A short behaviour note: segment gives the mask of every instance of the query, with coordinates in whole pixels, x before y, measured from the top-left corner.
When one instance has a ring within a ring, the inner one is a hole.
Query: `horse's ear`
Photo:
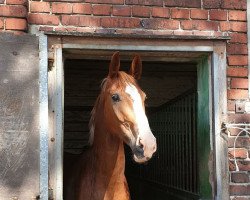
[[[136,80],[140,79],[142,72],[142,63],[141,59],[139,55],[135,55],[135,57],[133,59],[129,73],[131,75],[136,79],[138,79]]]
[[[116,77],[118,73],[120,66],[120,58],[119,51],[115,52],[112,56],[111,61],[109,67],[109,77],[112,78]]]

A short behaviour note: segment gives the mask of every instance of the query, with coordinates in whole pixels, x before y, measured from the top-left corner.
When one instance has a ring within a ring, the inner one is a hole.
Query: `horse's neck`
[[[108,126],[104,119],[106,119],[104,112],[103,106],[99,106],[98,105],[97,110],[98,116],[96,113],[94,128],[95,126],[94,135],[94,140],[92,149],[92,153],[95,159],[97,166],[96,166],[100,171],[105,172],[106,170],[110,171],[110,170],[114,171],[117,166],[120,170],[124,170],[125,164],[125,158],[124,154],[123,141],[114,134],[109,133],[110,128],[106,127]],[[100,102],[101,105],[104,102]],[[120,167],[123,166],[123,169]]]
[[[125,196],[127,197],[123,199],[129,199],[128,191],[126,187],[126,180],[124,174],[125,164],[125,160],[124,149],[122,140],[107,131],[104,122],[99,124],[95,124],[95,132],[93,145],[89,153],[88,158],[85,174],[81,184],[85,188],[80,189],[81,197],[80,199],[104,199],[106,200],[115,199],[117,191],[120,191],[121,195]],[[84,195],[89,195],[87,197]],[[84,190],[87,189],[88,191]]]
[[[96,127],[93,146],[91,154],[95,157],[94,161],[96,165],[95,167],[100,169],[96,170],[100,172],[103,174],[107,173],[106,176],[109,176],[109,173],[112,172],[117,169],[118,167],[121,172],[124,172],[125,162],[124,149],[122,140],[107,131],[107,129],[103,126],[96,125]]]

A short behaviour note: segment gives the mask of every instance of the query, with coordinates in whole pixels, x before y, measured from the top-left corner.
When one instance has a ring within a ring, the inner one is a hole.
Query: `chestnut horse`
[[[84,153],[79,160],[77,167],[71,170],[72,174],[65,176],[65,200],[130,200],[128,185],[124,173],[125,167],[124,142],[129,145],[133,153],[133,157],[136,162],[141,163],[148,161],[156,150],[156,140],[151,131],[149,125],[148,120],[145,114],[145,107],[144,103],[146,96],[135,80],[140,78],[142,70],[142,65],[140,57],[136,55],[132,62],[129,74],[119,70],[120,64],[119,52],[115,52],[112,57],[110,64],[108,77],[103,80],[101,92],[97,99],[92,112],[90,123],[90,138],[91,148]]]

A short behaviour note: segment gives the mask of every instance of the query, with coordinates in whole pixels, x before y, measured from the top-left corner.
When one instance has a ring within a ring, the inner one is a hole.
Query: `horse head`
[[[110,64],[108,77],[103,82],[102,87],[102,91],[99,97],[99,101],[102,101],[104,116],[103,123],[105,123],[109,133],[118,137],[128,145],[129,145],[133,153],[133,157],[136,162],[141,163],[149,160],[157,149],[156,139],[152,133],[145,111],[145,106],[144,102],[146,98],[146,94],[142,90],[137,83],[137,80],[141,77],[142,67],[141,57],[137,54],[133,59],[129,73],[119,71],[120,65],[120,59],[119,52],[115,52],[112,57]]]

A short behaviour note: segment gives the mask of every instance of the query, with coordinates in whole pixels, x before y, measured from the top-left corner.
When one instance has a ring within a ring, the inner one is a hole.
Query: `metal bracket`
[[[236,102],[236,108],[235,106],[236,113],[244,113],[245,111],[245,103],[243,102]]]
[[[49,188],[49,199],[47,200],[54,200],[53,193],[53,188]]]
[[[52,71],[52,70],[54,66],[54,59],[48,59],[48,71]]]

